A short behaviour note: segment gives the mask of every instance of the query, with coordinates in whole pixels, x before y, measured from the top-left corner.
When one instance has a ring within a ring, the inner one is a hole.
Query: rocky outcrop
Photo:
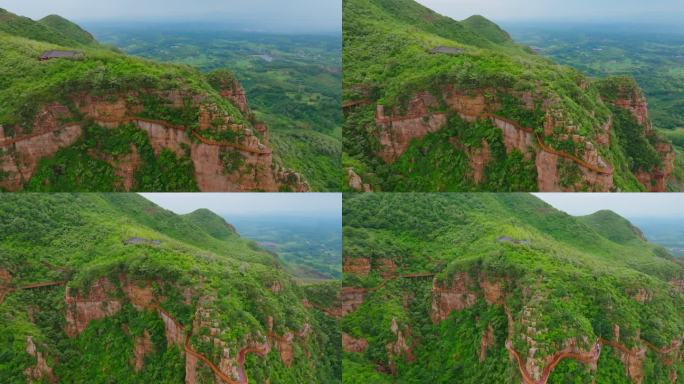
[[[491,324],[488,325],[481,339],[480,345],[479,360],[481,362],[485,362],[487,354],[487,350],[495,345],[496,341],[496,336],[495,338],[494,330]]]
[[[220,93],[223,98],[227,99],[233,103],[244,115],[249,115],[251,114],[249,106],[247,101],[246,94],[240,83],[236,80],[233,80],[232,84],[221,89]]]
[[[100,319],[111,316],[117,313],[121,310],[122,304],[119,299],[111,296],[115,291],[115,286],[106,278],[100,278],[92,284],[86,293],[76,292],[67,286],[65,296],[66,312],[65,317],[66,321],[65,332],[70,337],[74,337],[83,332],[90,321]]]
[[[337,303],[335,307],[325,310],[326,314],[332,317],[340,318],[356,310],[359,306],[363,304],[366,291],[364,288],[350,287],[342,287],[337,297]]]
[[[275,346],[279,353],[281,360],[287,368],[291,367],[292,362],[293,358],[293,344],[294,336],[290,331],[283,336],[275,338]]]
[[[396,365],[394,361],[395,357],[404,357],[407,361],[411,361],[415,360],[411,348],[408,344],[408,340],[411,334],[411,329],[408,327],[400,328],[396,318],[392,318],[390,330],[396,337],[396,340],[387,344],[386,347],[389,363],[390,372],[396,373]]]
[[[357,339],[353,337],[348,334],[343,332],[342,335],[342,345],[344,352],[360,353],[364,353],[368,346],[368,341],[365,339]]]
[[[272,283],[270,289],[274,294],[277,294],[281,292],[283,288],[281,283],[278,281],[276,281]]]
[[[411,140],[424,137],[429,133],[435,132],[442,128],[447,120],[445,113],[434,113],[431,111],[438,106],[436,98],[428,93],[418,93],[409,103],[406,114],[398,116],[394,113],[390,116],[385,115],[385,107],[381,105],[377,106],[375,122],[380,128],[379,137],[379,141],[381,148],[377,155],[386,162],[390,163],[394,161],[407,150]]]
[[[502,304],[504,297],[501,281],[494,281],[490,280],[483,276],[480,279],[480,286],[483,292],[485,300],[489,305]]]
[[[118,182],[114,187],[118,190],[131,191],[135,186],[135,174],[142,162],[136,146],[132,143],[130,146],[130,152],[126,154],[115,156],[91,150],[87,153],[92,157],[106,162],[114,168]]]
[[[643,288],[638,288],[636,293],[635,293],[631,296],[635,299],[634,300],[642,304],[651,301],[653,297],[651,293],[647,290]]]
[[[353,168],[349,167],[351,168],[347,168],[347,174],[348,184],[349,188],[355,191],[360,192],[372,192],[372,188],[371,188],[370,184],[364,183],[362,179],[358,174],[354,172]]]
[[[504,346],[520,372],[522,384],[546,384],[557,366],[565,359],[570,359],[587,366],[589,370],[596,371],[603,346],[610,346],[624,365],[626,375],[636,384],[644,383],[644,365],[648,351],[654,352],[665,366],[672,366],[674,361],[681,361],[684,342],[684,335],[675,339],[666,347],[658,347],[640,338],[638,329],[633,342],[633,347],[629,348],[620,343],[620,325],[614,324],[612,340],[607,340],[602,338],[592,339],[586,336],[567,339],[559,349],[544,356],[539,351],[548,350],[548,345],[541,347],[538,336],[549,330],[539,329],[534,313],[535,304],[543,303],[544,297],[538,292],[534,293],[520,313],[519,326],[516,328],[516,320],[506,302],[505,285],[509,282],[508,278],[493,280],[481,275],[478,282],[467,273],[460,273],[455,275],[450,285],[441,285],[435,278],[433,285],[432,319],[435,324],[448,318],[451,312],[465,309],[473,305],[481,293],[488,305],[502,305],[508,320],[508,336]],[[496,337],[494,328],[490,322],[482,334],[478,356],[481,363],[486,360],[488,349],[496,345]],[[637,301],[652,300],[652,295],[643,289],[637,289],[633,295]],[[518,352],[514,346],[513,341],[516,337],[522,339],[529,348],[524,352]],[[676,370],[668,369],[668,378],[676,378]],[[393,318],[392,331],[396,335],[399,328]],[[409,335],[403,335],[403,340],[399,345],[408,347],[406,340]],[[392,344],[393,351],[405,350]],[[518,328],[523,328],[523,333],[515,334]],[[478,284],[481,291],[477,291]]]
[[[652,125],[649,117],[648,104],[646,99],[636,86],[629,89],[624,89],[620,92],[623,93],[611,103],[621,108],[628,110],[640,125],[644,127],[646,136],[652,134]]]
[[[675,159],[676,154],[671,144],[661,141],[658,137],[656,140],[655,149],[662,163],[662,165],[651,170],[638,170],[635,175],[640,183],[643,184],[647,191],[652,192],[662,192],[666,191],[667,185],[667,180],[673,175]]]
[[[37,348],[31,336],[27,336],[27,345],[26,352],[32,357],[36,359],[36,364],[25,369],[24,373],[29,383],[38,382],[42,382],[57,383],[58,381],[57,377],[53,373],[52,368],[48,366],[47,362],[43,354]]]
[[[197,384],[197,364],[199,360],[195,354],[187,353],[185,359],[185,384]]]
[[[472,171],[472,180],[477,184],[484,182],[484,172],[487,165],[492,159],[489,143],[485,140],[482,140],[480,147],[468,147],[459,142],[457,138],[453,137],[450,140],[451,144],[465,152],[469,160],[469,164]]]
[[[297,192],[309,191],[309,187],[299,174],[289,170],[282,169],[274,162],[270,148],[257,137],[268,137],[267,127],[263,124],[258,124],[253,128],[243,123],[238,123],[201,95],[178,91],[158,91],[151,93],[140,91],[117,96],[97,97],[85,94],[73,95],[72,100],[79,113],[78,120],[90,120],[107,127],[114,127],[126,123],[133,123],[146,132],[157,156],[164,149],[172,150],[178,156],[189,156],[193,163],[197,185],[201,191],[277,191],[283,188]],[[0,181],[0,187],[13,191],[19,190],[33,175],[41,158],[52,156],[60,149],[72,145],[82,134],[80,123],[62,123],[77,117],[61,104],[50,104],[43,107],[36,118],[34,126],[29,134],[18,130],[15,136],[0,138],[0,170],[4,176]],[[177,126],[164,121],[157,121],[139,117],[144,108],[141,102],[136,102],[143,94],[147,97],[157,97],[170,107],[182,108],[189,104],[199,109],[198,125],[199,132],[210,129],[220,132],[232,131],[237,139],[233,142],[215,141],[206,138],[189,127]],[[136,149],[131,147],[131,154],[114,157],[108,155],[90,154],[111,164],[120,180],[119,185],[113,186],[128,191],[135,188],[133,177],[141,162]],[[246,114],[250,114],[243,91],[224,94]],[[234,157],[242,159],[237,167],[227,170],[222,157],[222,151],[235,151]]]
[[[667,180],[674,174],[675,152],[671,144],[661,139],[653,129],[649,116],[648,105],[645,97],[641,91],[635,84],[621,86],[618,92],[619,96],[610,102],[615,106],[627,110],[643,128],[644,135],[654,141],[654,146],[657,154],[661,161],[661,165],[649,170],[637,170],[635,175],[640,183],[650,192],[665,192]]]
[[[372,272],[376,272],[385,280],[396,277],[397,265],[392,259],[381,259],[359,258],[345,257],[343,263],[343,272],[353,274],[360,276],[367,276]]]
[[[431,317],[434,324],[438,323],[448,318],[452,311],[459,311],[471,307],[477,301],[477,296],[475,292],[470,291],[469,287],[473,284],[472,278],[466,273],[459,273],[452,279],[450,286],[442,286],[435,278],[433,281],[432,294],[433,296]]]
[[[12,276],[9,271],[5,270],[7,269],[0,268],[0,286],[8,286],[10,285],[12,280]]]
[[[185,345],[186,337],[185,333],[184,328],[171,314],[161,308],[157,308],[158,313],[164,324],[164,329],[166,338],[169,345],[176,345],[181,346]]]
[[[155,308],[156,301],[153,289],[151,283],[145,283],[145,285],[141,286],[134,282],[128,281],[125,277],[121,277],[122,289],[128,299],[137,310],[147,310]]]
[[[136,372],[140,372],[144,366],[144,359],[146,355],[153,352],[154,348],[149,332],[145,330],[142,336],[135,337],[134,346],[134,355],[132,359],[132,364]]]
[[[0,140],[0,170],[5,176],[0,179],[0,187],[10,191],[20,190],[31,177],[37,168],[40,159],[54,155],[59,149],[67,147],[75,143],[82,134],[81,125],[74,123],[56,126],[53,131],[44,130],[48,127],[34,127],[34,133],[23,135],[19,138],[13,137]],[[49,124],[58,124],[57,120],[50,120]]]
[[[2,304],[7,293],[11,292],[12,288],[10,285],[12,280],[12,276],[7,270],[0,268],[0,304]]]
[[[670,282],[671,286],[674,288],[675,292],[684,293],[684,279],[675,279]]]
[[[372,270],[377,270],[378,272],[384,280],[391,279],[396,277],[397,266],[392,259],[376,259]]]
[[[357,275],[362,276],[367,276],[371,271],[371,260],[368,258],[361,258],[345,257],[343,263],[343,272]]]

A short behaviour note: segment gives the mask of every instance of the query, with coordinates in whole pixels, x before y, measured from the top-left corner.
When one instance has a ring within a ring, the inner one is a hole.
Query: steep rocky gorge
[[[236,81],[219,92],[227,101],[238,108],[247,121],[238,122],[205,95],[189,91],[176,90],[170,91],[144,90],[105,96],[95,96],[85,93],[71,95],[68,103],[55,102],[43,105],[33,120],[32,129],[22,129],[18,126],[0,127],[0,187],[12,191],[21,190],[24,185],[34,174],[40,160],[54,155],[58,150],[71,146],[82,136],[85,125],[94,123],[109,128],[115,128],[122,124],[133,124],[147,134],[156,156],[167,149],[180,158],[189,157],[194,168],[194,175],[198,188],[202,191],[276,191],[280,190],[307,191],[309,187],[299,174],[281,167],[274,162],[271,149],[268,142],[268,129],[265,124],[254,121],[241,86]],[[113,167],[120,181],[112,188],[125,191],[136,190],[134,175],[142,163],[135,145],[131,144],[129,153],[112,155],[95,151],[88,154],[97,159],[103,159]],[[142,101],[143,98],[154,98],[170,111],[197,110],[197,117],[192,126],[173,123],[163,118],[150,118],[153,114]],[[235,137],[233,139],[211,139],[212,135]],[[227,158],[232,163],[226,166]]]

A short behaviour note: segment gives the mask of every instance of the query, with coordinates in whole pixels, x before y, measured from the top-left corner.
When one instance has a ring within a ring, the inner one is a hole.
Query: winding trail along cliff
[[[626,375],[636,384],[641,384],[643,379],[642,366],[647,350],[657,354],[666,366],[670,366],[674,360],[683,358],[680,354],[684,340],[684,335],[672,341],[668,347],[658,347],[647,341],[640,339],[637,335],[637,346],[630,349],[615,340],[609,340],[598,337],[588,350],[583,350],[578,347],[576,340],[572,339],[567,340],[563,349],[541,359],[544,363],[543,369],[534,369],[540,358],[531,364],[515,348],[513,342],[515,335],[515,319],[505,299],[504,294],[497,289],[491,289],[497,284],[480,279],[479,285],[483,288],[486,297],[489,289],[491,298],[486,301],[491,305],[502,305],[507,318],[508,332],[505,347],[511,358],[516,364],[524,384],[546,384],[557,366],[565,359],[570,359],[589,366],[592,371],[596,371],[599,358],[603,347],[608,346],[614,349],[618,354],[625,367]],[[450,287],[443,287],[434,280],[433,285],[433,296],[432,317],[435,324],[447,319],[452,312],[457,312],[475,305],[476,293],[469,290],[470,286],[476,282],[464,273],[456,276]],[[676,372],[672,371],[670,377],[676,377]],[[500,293],[496,298],[491,292]]]
[[[185,327],[171,314],[158,304],[148,300],[143,300],[143,304],[139,301],[134,304],[141,309],[147,308],[156,310],[165,324],[166,332],[169,343],[181,345],[186,353],[206,364],[212,371],[216,377],[226,384],[248,384],[249,380],[244,367],[247,354],[255,354],[262,357],[266,356],[271,350],[270,342],[260,343],[255,343],[239,350],[237,356],[237,379],[232,378],[220,369],[217,365],[204,355],[194,349],[191,344],[192,330],[184,331]],[[101,296],[113,287],[103,280],[99,280],[94,286],[97,291],[77,301],[69,300],[72,304],[77,302],[84,303],[93,303],[97,305],[111,300]],[[89,316],[85,315],[73,319],[82,325],[72,324],[69,333],[73,337],[82,332],[90,320]],[[10,290],[21,289],[32,289],[65,285],[67,281],[56,281],[27,284]],[[288,334],[284,336],[279,336],[270,329],[268,338],[278,343],[291,344],[295,334]],[[46,365],[39,363],[39,368],[34,368],[31,372],[32,377],[37,378],[43,371],[52,375],[52,369],[47,370]],[[303,330],[297,333],[296,337],[305,338],[310,329],[307,323]],[[113,305],[113,310],[95,318],[110,316],[117,312],[120,305]],[[56,378],[51,376],[50,382],[56,382]],[[125,290],[130,297],[131,291]],[[75,317],[67,315],[68,319]],[[195,372],[194,365],[191,371]],[[35,351],[35,345],[31,349]]]
[[[36,171],[40,159],[54,155],[58,150],[71,146],[82,136],[84,126],[92,122],[108,128],[114,128],[124,124],[132,124],[146,132],[156,155],[166,148],[180,157],[189,155],[193,163],[197,185],[201,191],[277,191],[285,187],[296,192],[308,191],[309,187],[299,174],[279,167],[273,160],[272,151],[268,144],[268,130],[264,123],[256,123],[253,129],[244,124],[237,124],[214,105],[206,103],[201,96],[174,92],[161,93],[157,95],[175,108],[183,108],[189,100],[199,110],[197,127],[193,128],[139,115],[145,110],[142,104],[130,103],[140,94],[135,92],[117,96],[116,100],[101,99],[86,95],[74,95],[72,102],[79,108],[77,113],[58,103],[44,105],[37,115],[31,133],[25,134],[15,128],[15,136],[8,137],[0,136],[0,171],[4,172],[4,177],[0,179],[0,187],[13,191],[20,190]],[[133,186],[133,177],[141,159],[116,156],[108,161],[124,179],[121,187],[129,191]],[[204,132],[217,129],[221,132],[233,131],[234,141],[215,140],[205,136]],[[240,159],[238,168],[225,169],[223,157],[224,151],[232,151],[232,156]],[[225,97],[249,114],[245,99],[226,94]],[[95,153],[90,156],[100,157]]]
[[[247,355],[254,354],[263,357],[270,353],[274,343],[279,349],[281,358],[286,366],[290,366],[292,359],[292,351],[287,349],[292,347],[292,343],[295,337],[302,339],[306,338],[310,330],[308,322],[300,332],[279,336],[272,329],[272,319],[269,319],[269,330],[266,342],[250,342],[237,352],[234,365],[226,359],[225,370],[223,357],[220,366],[206,356],[194,349],[191,342],[194,331],[194,323],[188,328],[182,324],[169,312],[162,307],[156,300],[150,286],[139,288],[124,277],[120,277],[120,281],[125,284],[123,288],[125,295],[138,310],[154,310],[164,323],[165,333],[168,343],[180,346],[187,353],[186,360],[186,382],[195,382],[197,360],[202,361],[214,374],[216,378],[225,384],[249,384],[249,379],[244,367]],[[71,297],[68,290],[65,299],[67,303],[67,333],[70,337],[74,337],[84,331],[89,321],[115,315],[122,306],[122,300],[110,297],[108,293],[114,292],[114,286],[106,279],[99,279],[91,286],[90,291],[86,296]],[[38,283],[30,286],[41,286],[58,285],[53,283]],[[65,281],[58,284],[63,285]]]
[[[238,354],[238,379],[236,380],[226,374],[215,364],[207,357],[193,349],[190,343],[191,342],[192,330],[189,330],[184,337],[184,342],[181,343],[186,353],[206,364],[212,371],[216,377],[226,384],[248,384],[248,379],[244,367],[245,356],[250,353],[254,353],[260,356],[265,356],[270,350],[270,345],[263,348],[255,347],[246,347],[241,349]],[[172,315],[156,303],[155,308],[162,318],[170,319],[181,332],[184,328]],[[192,380],[186,367],[186,381],[190,379],[194,383],[194,376]],[[190,372],[194,375],[195,370],[194,365]]]

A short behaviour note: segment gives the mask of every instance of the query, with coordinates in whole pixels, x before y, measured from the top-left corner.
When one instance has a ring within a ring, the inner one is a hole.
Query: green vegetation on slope
[[[89,33],[76,24],[58,15],[49,15],[38,21],[42,24],[54,30],[59,32],[66,37],[69,41],[73,41],[85,45],[93,45],[97,43],[94,37]]]
[[[375,383],[508,383],[521,381],[518,367],[510,358],[504,343],[510,338],[515,349],[529,360],[527,338],[533,340],[538,367],[544,369],[544,358],[562,350],[569,339],[574,339],[579,349],[588,351],[598,338],[614,340],[614,324],[620,327],[620,342],[630,348],[645,340],[659,347],[667,347],[684,334],[684,294],[670,282],[684,278],[684,269],[661,247],[645,242],[636,228],[614,213],[603,211],[587,217],[575,218],[553,208],[535,197],[524,194],[349,194],[344,196],[344,259],[369,258],[371,266],[386,265],[388,259],[397,265],[396,275],[383,278],[380,270],[373,269],[368,276],[345,273],[343,286],[367,288],[363,304],[341,320],[341,331],[369,343],[362,353],[345,352],[343,381],[350,384],[364,379]],[[562,360],[550,376],[548,383],[587,382],[628,384],[625,367],[611,347],[603,346],[596,371],[571,359]],[[667,367],[665,357],[648,350],[643,363],[643,382],[668,384],[670,372],[684,373],[681,349],[674,353],[674,365]],[[468,303],[460,310],[453,308],[446,318],[435,322],[435,284],[453,292],[449,302]],[[399,340],[391,325],[394,320],[402,333],[411,355],[388,353],[388,345]],[[483,338],[490,327],[493,337],[484,359],[480,359]],[[509,336],[506,306],[512,312],[512,332]],[[399,277],[422,273],[435,274],[422,278]],[[465,292],[459,291],[457,282],[464,282]],[[474,294],[472,302],[466,299],[468,292]]]
[[[269,316],[273,318],[273,331],[277,336],[311,327],[308,336],[294,340],[292,366],[286,367],[275,348],[264,358],[248,355],[244,367],[251,381],[262,382],[269,378],[280,383],[320,382],[340,382],[339,337],[335,320],[302,305],[302,300],[310,296],[328,307],[334,286],[299,287],[280,267],[271,254],[235,234],[230,226],[208,211],[199,211],[179,217],[136,195],[122,194],[9,194],[0,199],[0,242],[3,300],[0,304],[0,379],[3,383],[26,383],[25,369],[36,363],[26,352],[27,337],[31,337],[58,379],[65,382],[120,383],[182,383],[185,378],[185,363],[180,347],[167,343],[164,324],[155,310],[136,308],[123,290],[124,280],[142,289],[149,285],[155,300],[188,330],[193,329],[190,346],[218,364],[222,350],[215,345],[218,340],[233,352],[247,346],[250,340],[264,342],[268,333]],[[109,279],[114,288],[104,294],[122,303],[121,310],[108,317],[91,320],[83,332],[67,338],[65,313],[70,310],[65,301],[65,288],[60,286],[4,291],[8,286],[5,272],[11,274],[11,287],[50,281],[65,281],[70,290],[86,296],[94,283]],[[143,370],[133,372],[134,340],[148,332],[153,349],[145,356]],[[213,382],[213,375],[204,364],[198,364],[198,382]],[[221,332],[211,334],[217,341],[205,340],[210,329],[197,325],[207,320]],[[127,244],[132,238],[140,242]]]
[[[88,34],[79,27],[72,23],[58,16],[52,15],[45,18],[38,22],[25,17],[18,16],[4,9],[0,8],[0,32],[22,37],[33,40],[42,41],[60,45],[70,45],[75,43],[77,45],[97,45],[92,36],[88,39]]]

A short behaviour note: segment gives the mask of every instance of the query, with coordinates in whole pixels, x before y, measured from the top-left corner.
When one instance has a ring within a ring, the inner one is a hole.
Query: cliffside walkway
[[[223,142],[205,138],[195,131],[190,131],[195,138],[204,144],[224,148],[230,148],[249,153],[260,155],[269,155],[273,153],[270,149],[257,149],[245,146],[235,143]],[[136,117],[137,118],[115,119],[107,119],[99,118],[93,120],[97,123],[115,123],[122,124],[133,123],[137,125],[140,122],[160,125],[166,128],[185,132],[189,131],[186,127],[178,125],[171,124],[165,121]],[[6,147],[23,141],[27,141],[37,137],[52,133],[60,129],[77,126],[81,126],[81,123],[69,123],[51,130],[35,133],[11,139],[0,139],[0,147]]]
[[[373,102],[369,99],[363,99],[359,100],[351,100],[345,101],[341,104],[343,109],[348,109],[356,106],[367,105],[371,104]]]
[[[236,380],[226,374],[214,363],[204,355],[193,349],[190,343],[192,332],[191,328],[185,335],[185,340],[183,346],[185,352],[200,360],[207,365],[218,378],[226,384],[249,384],[248,376],[245,371],[244,366],[246,355],[252,353],[264,356],[270,351],[270,347],[267,343],[258,346],[246,347],[239,350],[237,355],[238,369],[238,380]],[[172,320],[178,329],[184,330],[186,328],[167,311],[159,305],[155,303],[154,308],[160,313]]]
[[[47,287],[57,286],[61,286],[65,285],[68,281],[52,281],[48,282],[44,282],[34,283],[18,286],[10,286],[0,287],[0,304],[2,304],[7,294],[12,292],[16,290],[27,290],[40,288]]]
[[[503,305],[508,319],[508,336],[506,340],[505,345],[512,359],[516,361],[522,378],[523,384],[546,384],[556,366],[564,359],[572,359],[582,364],[593,365],[597,364],[602,346],[609,346],[634,359],[638,359],[638,351],[631,350],[619,343],[611,340],[604,339],[599,337],[593,347],[589,352],[560,351],[551,356],[547,357],[546,364],[539,380],[534,379],[528,370],[526,363],[518,351],[515,350],[512,340],[514,331],[512,314],[505,301]],[[641,343],[648,349],[660,355],[669,355],[678,351],[682,346],[682,340],[676,340],[668,347],[664,348],[660,348],[645,340],[641,340]]]

